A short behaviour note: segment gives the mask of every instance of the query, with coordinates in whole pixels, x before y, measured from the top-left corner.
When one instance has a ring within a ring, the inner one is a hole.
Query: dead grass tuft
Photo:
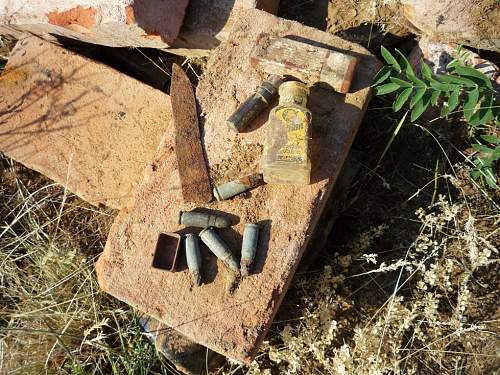
[[[1,174],[0,195],[2,224],[0,228],[0,372],[4,374],[33,374],[48,373],[71,374],[119,374],[123,373],[148,374],[153,367],[163,363],[154,348],[140,332],[136,315],[131,309],[99,290],[94,271],[94,263],[103,246],[114,212],[97,209],[83,202],[37,174],[3,159],[4,168]]]
[[[498,245],[500,241],[500,230],[492,231],[500,223],[500,213],[485,214],[483,206],[470,207],[470,203],[452,204],[441,195],[437,203],[426,209],[419,208],[415,214],[420,224],[418,235],[407,248],[383,261],[377,260],[379,254],[367,253],[376,238],[383,237],[386,226],[373,227],[360,234],[357,240],[348,244],[348,256],[336,255],[331,265],[327,265],[319,275],[301,280],[298,285],[303,317],[285,325],[281,330],[280,337],[266,343],[265,359],[252,363],[252,373],[260,373],[266,368],[277,367],[284,374],[434,374],[485,374],[498,366],[499,351],[497,302],[498,298]],[[387,297],[377,301],[370,298],[375,289]],[[353,295],[364,295],[360,301]]]

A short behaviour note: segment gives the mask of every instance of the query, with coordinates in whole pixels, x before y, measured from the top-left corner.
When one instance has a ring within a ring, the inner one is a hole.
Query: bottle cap
[[[279,104],[295,104],[306,107],[307,102],[307,97],[309,94],[309,89],[306,84],[298,81],[289,81],[282,83],[279,87]]]

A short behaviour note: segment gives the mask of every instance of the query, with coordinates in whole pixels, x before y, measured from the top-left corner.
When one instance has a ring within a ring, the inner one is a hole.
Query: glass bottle
[[[289,81],[281,84],[279,88],[279,104],[270,112],[264,149],[262,166],[265,183],[286,184],[300,184],[305,185],[310,184],[311,169],[309,140],[311,136],[311,113],[306,107],[309,89],[303,82]]]

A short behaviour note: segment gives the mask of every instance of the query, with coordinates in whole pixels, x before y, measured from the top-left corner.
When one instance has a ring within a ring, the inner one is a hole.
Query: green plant
[[[409,107],[411,111],[411,121],[417,120],[429,106],[436,106],[441,98],[442,102],[441,115],[444,117],[452,113],[462,104],[464,116],[471,126],[488,123],[494,120],[498,121],[500,114],[498,106],[498,94],[494,89],[489,78],[479,71],[465,65],[463,53],[446,67],[451,70],[450,74],[440,74],[434,75],[430,67],[425,62],[421,61],[421,73],[419,78],[404,55],[396,49],[398,59],[382,46],[381,52],[384,59],[389,65],[382,68],[375,78],[373,86],[375,86],[377,95],[384,95],[394,92],[398,94],[393,104],[393,109],[396,113],[409,101]]]
[[[471,173],[471,176],[476,180],[482,181],[492,188],[498,188],[496,172],[495,171],[495,164],[500,158],[500,137],[493,135],[482,135],[481,137],[484,144],[476,143],[472,145],[477,153],[473,160],[475,167]]]
[[[473,135],[484,130],[478,125],[494,124],[493,130],[497,128],[500,121],[500,98],[488,77],[476,69],[466,65],[467,52],[459,48],[457,52],[458,57],[450,62],[446,68],[451,71],[446,74],[433,74],[432,70],[425,62],[421,61],[419,74],[417,75],[408,60],[399,50],[395,50],[397,58],[382,46],[381,51],[382,56],[387,63],[378,73],[374,79],[373,85],[377,95],[396,95],[392,105],[394,112],[398,112],[406,105],[411,112],[410,121],[415,123],[430,106],[441,106],[440,117],[447,117],[452,114],[462,112],[469,128],[469,132]],[[499,160],[498,138],[493,134],[481,135],[483,143],[472,143],[473,148],[478,152],[473,158],[474,168],[471,173],[471,177],[482,182],[493,188],[498,188],[495,164]],[[490,148],[487,144],[493,144],[495,148]]]

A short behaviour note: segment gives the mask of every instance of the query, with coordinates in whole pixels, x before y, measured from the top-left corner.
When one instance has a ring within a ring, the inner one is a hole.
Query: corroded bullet
[[[214,195],[218,201],[225,200],[244,192],[250,189],[254,188],[263,184],[264,182],[262,174],[256,173],[251,175],[232,181],[216,186],[213,191]]]
[[[199,235],[202,240],[209,249],[222,261],[231,269],[236,272],[239,272],[239,268],[236,259],[230,250],[227,244],[222,241],[222,240],[210,226],[201,231]]]
[[[184,246],[186,254],[186,257],[188,268],[192,276],[192,281],[193,285],[198,286],[201,284],[201,256],[200,252],[198,239],[197,235],[191,233],[184,236]]]
[[[259,226],[250,222],[249,224],[245,224],[243,235],[240,266],[241,268],[241,276],[248,276],[250,268],[254,260],[256,254],[258,243],[259,230]]]
[[[180,211],[179,218],[179,224],[196,227],[205,228],[209,226],[219,228],[225,228],[231,226],[231,222],[229,218],[219,215],[201,212],[193,211]]]
[[[243,131],[249,123],[267,108],[277,94],[277,90],[282,81],[282,77],[278,75],[271,75],[268,79],[261,84],[250,97],[247,98],[229,118],[227,121],[228,126],[237,132]]]

